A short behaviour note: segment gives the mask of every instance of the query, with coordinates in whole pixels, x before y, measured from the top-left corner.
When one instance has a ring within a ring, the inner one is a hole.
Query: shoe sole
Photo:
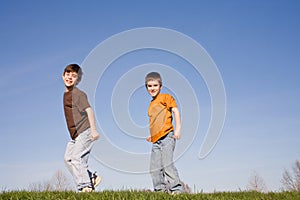
[[[81,191],[81,192],[86,193],[93,192],[92,188],[91,188],[85,187],[87,188],[83,188]]]
[[[98,186],[102,180],[103,179],[99,176],[98,176],[94,179],[93,184],[94,188]]]

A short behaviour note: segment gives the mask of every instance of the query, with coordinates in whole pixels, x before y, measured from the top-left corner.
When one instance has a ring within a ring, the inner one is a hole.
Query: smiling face
[[[153,97],[151,98],[155,98],[160,92],[162,87],[158,80],[151,80],[147,81],[146,85],[148,93]]]
[[[65,85],[66,86],[66,90],[68,91],[72,90],[75,85],[76,87],[76,85],[78,82],[78,74],[76,72],[72,71],[66,71],[63,75],[62,77]]]

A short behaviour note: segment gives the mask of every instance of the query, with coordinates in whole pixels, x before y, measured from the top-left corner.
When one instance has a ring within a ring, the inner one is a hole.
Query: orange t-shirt
[[[162,137],[166,135],[171,131],[175,129],[174,128],[172,124],[172,108],[177,106],[175,99],[170,95],[168,94],[158,94],[158,96],[154,99],[151,102],[148,109],[148,115],[150,120],[149,124],[151,137],[151,142],[154,143],[160,139]]]

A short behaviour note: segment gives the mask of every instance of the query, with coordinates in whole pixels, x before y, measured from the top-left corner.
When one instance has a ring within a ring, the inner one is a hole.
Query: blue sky
[[[133,142],[131,137],[124,135],[113,120],[109,104],[113,88],[123,75],[138,66],[148,63],[158,63],[168,66],[177,71],[188,80],[195,92],[200,110],[199,128],[191,145],[175,163],[183,181],[199,191],[224,191],[245,189],[251,175],[255,170],[264,180],[269,190],[279,190],[281,186],[280,179],[285,168],[290,168],[299,157],[300,108],[298,104],[300,97],[299,79],[300,75],[300,36],[300,3],[296,1],[229,1],[112,1],[108,2],[100,1],[0,1],[0,52],[1,70],[0,87],[2,91],[0,101],[2,113],[0,133],[1,137],[0,188],[7,189],[27,189],[30,183],[47,180],[58,170],[66,171],[63,161],[65,146],[69,138],[63,113],[62,100],[64,88],[61,76],[64,67],[70,63],[82,63],[97,45],[116,34],[136,28],[157,27],[174,30],[189,36],[204,48],[216,64],[223,80],[226,93],[227,110],[225,124],[221,136],[212,152],[204,159],[198,159],[199,149],[203,141],[210,117],[210,97],[202,77],[194,71],[192,66],[177,56],[157,50],[147,50],[134,52],[124,55],[110,65],[99,82],[95,96],[95,107],[96,116],[106,136],[119,147],[127,151],[148,153],[152,145],[141,139]],[[151,188],[151,180],[149,174],[135,174],[116,171],[104,165],[95,158],[100,151],[113,159],[114,154],[106,151],[100,140],[90,160],[91,167],[103,176],[103,182],[99,189]],[[129,101],[128,109],[133,120],[139,126],[147,126],[147,105],[150,100],[141,82],[140,86],[132,95]],[[189,92],[180,96],[175,92],[176,99],[189,98]],[[187,127],[181,136],[192,134]],[[165,88],[162,92],[172,92],[175,88]],[[185,105],[180,104],[180,108],[184,111]],[[178,152],[182,141],[178,141]],[[139,77],[143,81],[144,74]]]

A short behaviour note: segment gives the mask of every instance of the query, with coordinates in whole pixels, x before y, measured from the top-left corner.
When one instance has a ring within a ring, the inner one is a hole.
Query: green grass
[[[187,194],[173,195],[162,193],[145,192],[131,191],[108,191],[89,193],[63,192],[38,192],[16,191],[5,191],[0,193],[0,200],[33,200],[37,199],[46,200],[132,200],[154,200],[161,199],[168,200],[175,199],[198,200],[198,199],[205,200],[300,200],[300,192],[279,192],[274,193],[242,192],[223,192],[209,193]]]

